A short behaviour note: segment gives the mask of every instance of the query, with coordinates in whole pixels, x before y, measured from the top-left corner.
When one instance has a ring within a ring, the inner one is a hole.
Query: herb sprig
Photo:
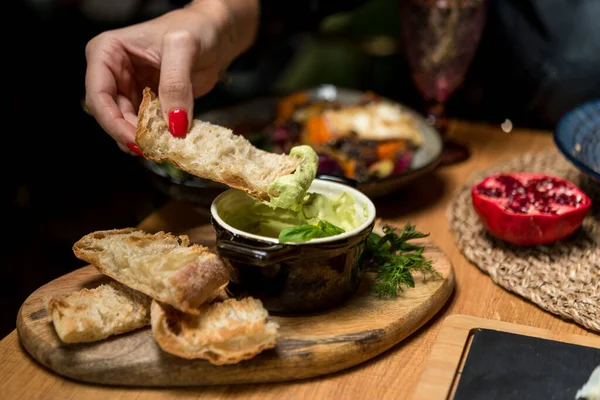
[[[281,243],[294,242],[305,242],[312,239],[333,236],[346,232],[343,229],[321,219],[317,224],[311,225],[312,224],[294,226],[283,229],[280,233],[278,238]]]
[[[376,273],[375,282],[373,289],[376,294],[386,298],[395,297],[407,287],[414,287],[415,283],[412,272],[420,272],[425,279],[429,274],[440,278],[440,274],[433,268],[432,261],[423,257],[424,247],[408,242],[411,240],[423,238],[430,236],[416,230],[415,226],[408,221],[400,232],[396,234],[396,229],[386,225],[382,226],[383,236],[373,232],[369,236],[360,261],[366,270]],[[294,242],[301,243],[311,239],[331,236],[344,233],[344,230],[324,220],[320,220],[317,224],[300,225],[283,229],[278,236],[281,243]]]
[[[371,233],[367,241],[362,260],[366,268],[376,273],[375,283],[373,290],[381,297],[395,297],[407,287],[415,287],[415,282],[411,272],[417,271],[422,273],[424,278],[428,275],[440,276],[433,266],[431,261],[423,256],[424,247],[407,242],[429,236],[416,230],[414,226],[408,221],[399,234],[392,228],[387,225],[383,226],[383,235]]]

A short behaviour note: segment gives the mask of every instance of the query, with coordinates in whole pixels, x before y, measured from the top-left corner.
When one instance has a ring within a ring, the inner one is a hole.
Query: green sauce
[[[304,202],[297,211],[289,209],[273,208],[249,197],[241,191],[236,191],[223,200],[219,207],[219,214],[226,223],[235,228],[249,233],[274,238],[278,238],[281,230],[290,227],[309,224],[317,224],[320,220],[324,220],[347,231],[355,229],[364,222],[364,215],[356,215],[355,202],[352,196],[345,192],[335,198],[331,198],[324,195],[313,193],[307,193]]]
[[[271,199],[264,204],[274,209],[277,208],[290,209],[296,211],[300,210],[305,199],[308,190],[316,176],[318,165],[318,156],[312,147],[305,145],[293,147],[290,151],[290,155],[301,159],[294,173],[277,178],[268,187],[268,192]]]

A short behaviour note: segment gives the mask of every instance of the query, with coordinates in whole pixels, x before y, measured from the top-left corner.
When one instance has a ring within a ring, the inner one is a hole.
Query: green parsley
[[[407,287],[414,287],[415,283],[412,275],[413,271],[421,272],[423,276],[432,275],[439,277],[441,276],[434,268],[431,261],[423,256],[424,247],[412,244],[407,241],[430,236],[416,230],[414,225],[408,222],[398,235],[395,229],[387,225],[383,226],[383,236],[372,232],[368,238],[362,258],[365,268],[376,273],[375,284],[373,290],[381,297],[395,297]]]
[[[440,277],[440,275],[434,268],[431,261],[423,256],[424,247],[409,243],[410,240],[424,238],[430,235],[416,231],[414,224],[407,222],[399,234],[392,228],[387,225],[383,226],[383,236],[373,232],[369,236],[360,261],[366,270],[375,272],[376,276],[373,290],[378,296],[387,298],[396,296],[407,287],[414,287],[415,283],[412,272],[421,272],[425,278],[429,275]],[[316,238],[320,238],[337,235],[346,231],[326,221],[322,220],[315,224],[300,225],[283,229],[279,235],[279,241],[283,243],[292,242],[301,243]]]

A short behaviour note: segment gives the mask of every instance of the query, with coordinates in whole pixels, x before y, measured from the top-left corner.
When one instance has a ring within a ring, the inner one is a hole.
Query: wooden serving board
[[[43,299],[48,296],[72,292],[84,287],[94,287],[107,279],[90,266],[84,267],[59,278],[41,287],[28,297],[19,310],[17,321],[17,330],[21,344],[37,361],[59,374],[79,381],[113,385],[148,386],[186,386],[287,381],[317,376],[342,370],[361,363],[378,355],[400,342],[420,327],[439,311],[452,293],[455,280],[450,262],[440,249],[428,243],[424,255],[431,259],[443,278],[423,280],[420,276],[415,276],[416,286],[407,290],[399,297],[387,300],[373,295],[370,289],[373,277],[367,275],[356,293],[344,305],[327,312],[302,316],[287,317],[272,316],[280,325],[280,336],[276,348],[265,351],[254,358],[234,365],[214,366],[205,360],[186,360],[163,352],[155,342],[150,329],[146,328],[93,343],[70,345],[62,343],[56,334],[50,318],[43,305]],[[203,226],[188,232],[191,242],[214,246],[214,232],[210,226]]]
[[[529,338],[541,339],[542,342],[551,341],[558,345],[562,343],[583,346],[594,349],[600,349],[600,337],[596,335],[590,336],[557,333],[549,330],[523,325],[463,315],[451,315],[445,318],[412,396],[411,400],[451,400],[455,398],[475,333],[479,330],[493,331],[519,335],[511,339],[502,339],[514,341],[514,345],[508,342],[498,348],[506,352],[519,350],[515,344]],[[479,385],[479,390],[487,390],[486,399],[507,398],[498,396],[498,391],[493,386],[495,382],[511,389],[513,394],[510,398],[525,398],[538,399],[539,395],[519,393],[523,388],[518,385],[518,379],[511,378],[511,373],[518,372],[520,366],[502,361],[501,365],[492,365],[490,369],[499,368],[506,368],[502,378],[490,376],[489,371],[485,385],[491,386],[486,388]],[[533,341],[528,341],[528,354],[515,357],[515,360],[529,359],[528,364],[533,375],[529,382],[539,392],[548,366],[544,365],[546,371],[542,371],[540,355],[544,350],[536,349]],[[475,354],[487,359],[486,363],[497,364],[493,347],[487,346],[482,354]],[[554,345],[555,359],[562,358],[560,352],[573,353],[573,349],[565,348],[557,351]],[[584,360],[580,359],[571,362],[571,368],[581,368]],[[551,379],[561,380],[562,375],[558,369]],[[585,380],[595,365],[593,364],[589,371],[582,371]],[[467,397],[481,398],[482,392],[471,394]],[[582,380],[576,383],[578,388],[586,381]],[[541,354],[547,358],[546,363],[551,359],[547,354]],[[569,397],[563,392],[566,398],[575,398],[574,394]],[[569,365],[561,365],[561,368],[569,368]]]

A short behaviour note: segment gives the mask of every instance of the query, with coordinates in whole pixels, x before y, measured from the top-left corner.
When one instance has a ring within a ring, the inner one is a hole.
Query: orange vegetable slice
[[[318,115],[314,115],[309,118],[306,124],[306,133],[309,143],[317,143],[315,144],[325,143],[331,140],[332,137],[326,122],[322,116]]]
[[[382,160],[385,159],[393,159],[397,153],[405,149],[406,145],[405,141],[393,141],[389,142],[385,142],[378,145],[376,151],[378,159]]]

